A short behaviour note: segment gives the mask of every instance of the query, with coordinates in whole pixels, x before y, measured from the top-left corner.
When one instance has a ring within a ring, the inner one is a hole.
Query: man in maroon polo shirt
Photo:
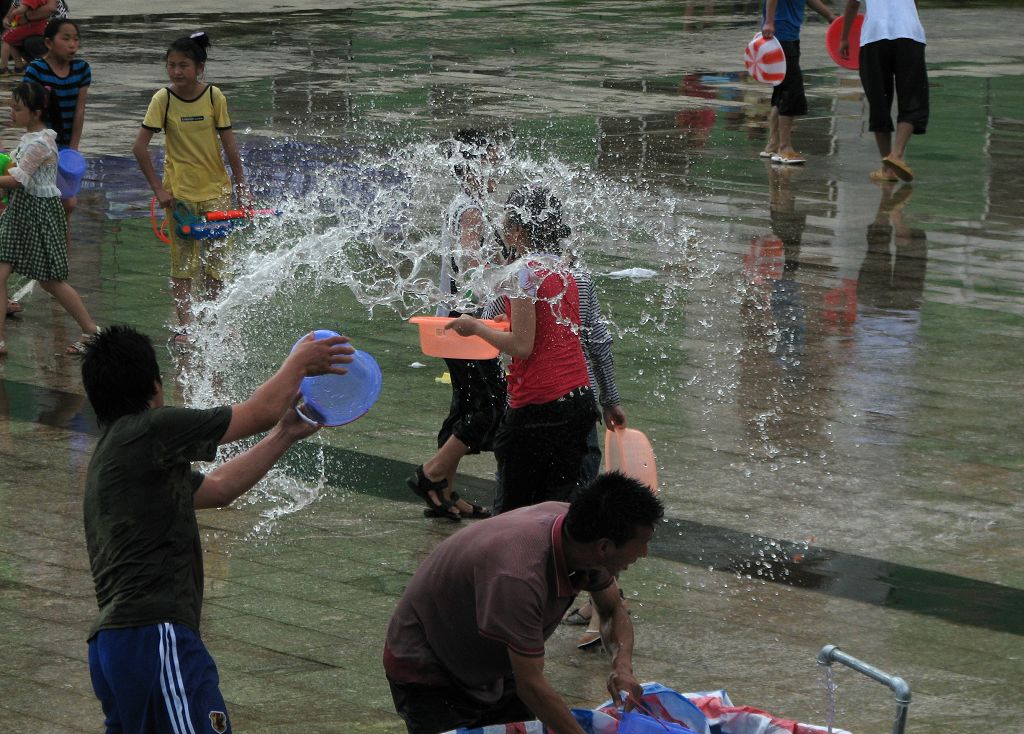
[[[543,675],[545,644],[579,592],[590,591],[602,621],[602,638],[612,660],[607,689],[615,699],[621,690],[637,701],[643,693],[632,669],[633,630],[614,577],[647,552],[647,547],[664,512],[661,503],[644,484],[618,473],[601,474],[570,503],[548,502],[516,510],[474,524],[443,541],[418,568],[390,620],[384,651],[384,665],[396,708],[411,734],[435,734],[459,727],[475,727],[537,718],[557,734],[584,734],[563,700]]]

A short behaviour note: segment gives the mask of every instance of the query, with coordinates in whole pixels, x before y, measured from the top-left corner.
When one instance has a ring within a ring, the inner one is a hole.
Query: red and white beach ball
[[[776,86],[782,82],[786,73],[786,65],[785,56],[780,43],[776,38],[768,39],[763,38],[762,34],[758,33],[746,47],[744,57],[746,67],[751,76],[758,81]]]

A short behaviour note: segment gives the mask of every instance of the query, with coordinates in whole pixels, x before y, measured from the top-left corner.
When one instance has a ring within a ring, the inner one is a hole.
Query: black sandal
[[[460,512],[460,516],[472,519],[484,519],[492,517],[493,513],[489,510],[479,505],[468,500],[463,500],[472,507],[472,512],[465,514]],[[461,499],[457,492],[453,491],[451,494],[450,501],[454,505]],[[458,509],[456,505],[456,510]]]
[[[461,515],[457,512],[450,511],[454,508],[453,501],[444,497],[441,491],[448,486],[447,480],[433,481],[425,476],[422,465],[416,467],[414,475],[407,479],[407,486],[427,504],[428,510],[424,511],[424,516],[443,518],[456,522],[461,521]],[[439,504],[435,504],[431,499],[428,492],[434,491],[438,498]]]

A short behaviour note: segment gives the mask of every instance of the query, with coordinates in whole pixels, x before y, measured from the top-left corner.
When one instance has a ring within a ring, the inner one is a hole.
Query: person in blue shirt
[[[772,162],[790,165],[806,163],[806,158],[795,150],[792,143],[792,133],[795,117],[805,115],[807,111],[807,104],[799,61],[800,53],[800,30],[804,20],[805,3],[830,22],[837,16],[820,0],[765,0],[762,33],[765,39],[776,38],[782,46],[786,62],[786,74],[784,80],[773,88],[769,121],[769,140],[760,157],[770,158]]]

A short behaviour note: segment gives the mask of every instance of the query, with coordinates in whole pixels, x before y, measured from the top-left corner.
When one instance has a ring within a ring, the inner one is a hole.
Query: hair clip
[[[202,31],[198,31],[190,34],[189,38],[194,39],[200,38],[207,35],[206,34],[206,33]]]

